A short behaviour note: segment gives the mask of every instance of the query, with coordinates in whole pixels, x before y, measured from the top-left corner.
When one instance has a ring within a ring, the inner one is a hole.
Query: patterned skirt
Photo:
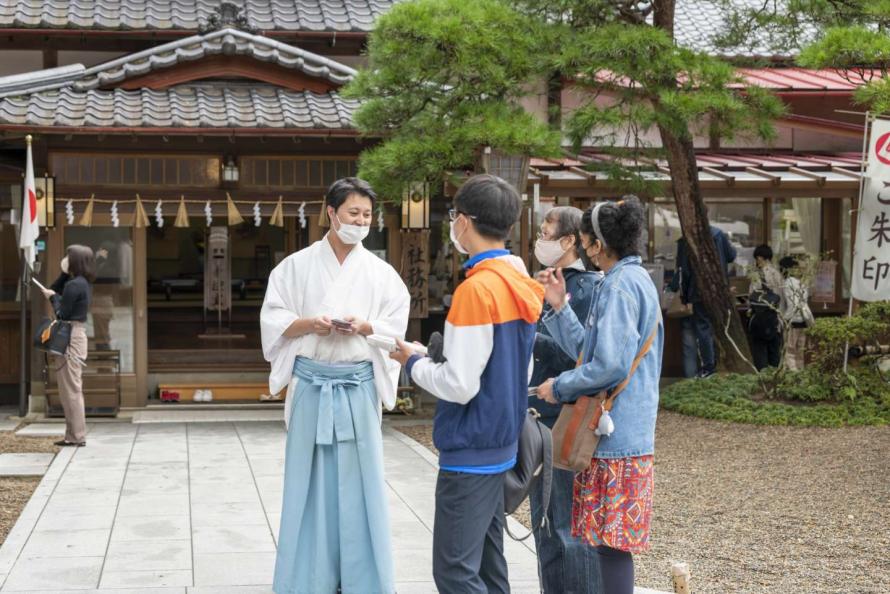
[[[593,459],[589,468],[575,475],[572,532],[573,536],[592,546],[604,545],[632,553],[644,552],[649,549],[649,537],[654,485],[654,456],[646,456],[612,459]]]

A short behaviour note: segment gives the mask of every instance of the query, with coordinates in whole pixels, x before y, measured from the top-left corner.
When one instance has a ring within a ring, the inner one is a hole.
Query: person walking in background
[[[444,329],[443,362],[438,363],[427,357],[419,357],[404,343],[390,356],[404,365],[410,380],[438,398],[432,438],[439,452],[439,473],[436,488],[433,539],[433,575],[438,591],[443,594],[490,594],[510,592],[503,540],[505,473],[516,465],[519,435],[527,413],[527,388],[530,377],[536,323],[542,311],[544,288],[530,277],[520,262],[505,249],[505,241],[521,214],[521,200],[515,188],[494,175],[476,175],[463,184],[455,196],[451,219],[451,239],[457,251],[471,256],[464,265],[467,277],[456,289]]]
[[[50,300],[57,319],[71,323],[71,337],[66,353],[62,355],[52,355],[52,367],[55,374],[66,423],[65,439],[54,443],[58,446],[86,446],[85,406],[82,388],[82,370],[87,359],[88,347],[86,323],[91,303],[92,289],[91,285],[95,278],[95,257],[90,247],[74,244],[68,247],[60,265],[62,272],[50,288],[43,290],[45,296]]]
[[[565,352],[578,356],[580,365],[546,381],[538,388],[538,396],[552,404],[575,402],[579,397],[613,389],[628,377],[636,357],[645,353],[625,389],[615,400],[610,413],[615,427],[611,434],[601,436],[589,467],[576,476],[573,500],[573,535],[597,550],[603,592],[610,594],[632,594],[634,589],[634,554],[648,550],[654,479],[654,443],[664,336],[658,292],[642,262],[638,250],[645,223],[644,209],[639,200],[631,195],[619,202],[604,202],[586,211],[582,220],[582,245],[593,263],[605,272],[604,279],[595,287],[589,316],[580,321],[571,307],[566,307],[567,287],[560,270],[545,276],[546,300],[553,310],[542,320]]]
[[[546,594],[593,594],[599,592],[599,571],[596,550],[572,536],[572,500],[575,472],[554,468],[547,521],[548,528],[535,530],[534,534],[541,571],[541,589]],[[560,269],[565,280],[570,306],[579,320],[587,319],[594,287],[603,277],[602,272],[587,272],[583,261],[580,235],[582,210],[563,205],[548,211],[541,226],[534,252],[539,263],[546,268],[545,272]],[[537,386],[545,380],[575,367],[576,361],[565,353],[543,323],[539,321],[534,346],[534,368],[530,386]],[[562,406],[550,404],[532,395],[527,405],[540,413],[542,422],[552,429]],[[533,526],[541,527],[543,518],[543,481],[538,481],[529,496]],[[543,316],[547,316],[552,308],[545,303]]]
[[[707,377],[716,373],[716,354],[712,323],[703,305],[696,275],[692,267],[688,252],[688,245],[685,238],[681,237],[677,242],[676,270],[669,286],[670,291],[678,293],[683,303],[692,305],[692,315],[682,319],[682,339],[684,376],[688,378],[695,377]],[[724,232],[712,225],[710,229],[724,273],[729,276],[729,264],[735,261],[737,254],[735,249]]]
[[[769,246],[764,244],[756,247],[754,251],[755,269],[749,289],[749,300],[750,316],[748,324],[753,362],[758,371],[769,367],[778,368],[782,358],[782,325],[780,317],[785,307],[783,295],[785,282],[781,274],[772,263],[773,251]]]
[[[793,274],[799,263],[794,256],[786,256],[779,261],[780,270],[784,277],[784,295],[782,317],[788,326],[787,335],[785,339],[785,363],[787,368],[794,371],[803,369],[805,364],[806,342],[806,328],[812,325],[814,318],[808,304],[809,296],[808,288]]]

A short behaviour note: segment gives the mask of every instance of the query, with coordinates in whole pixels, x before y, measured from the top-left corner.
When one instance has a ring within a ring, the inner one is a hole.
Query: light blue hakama
[[[374,388],[372,364],[366,363],[330,365],[300,357],[296,361],[293,374],[298,377],[287,438],[283,502],[273,589],[276,594],[335,594],[339,589],[344,594],[393,593],[394,584],[387,497],[384,479],[382,438],[379,420],[379,402]]]

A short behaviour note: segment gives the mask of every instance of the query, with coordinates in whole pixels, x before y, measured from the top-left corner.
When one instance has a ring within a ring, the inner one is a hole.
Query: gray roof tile
[[[130,91],[121,89],[107,90],[79,90],[69,87],[0,99],[0,124],[15,125],[73,127],[124,127],[149,128],[165,127],[212,128],[351,129],[353,113],[358,102],[341,98],[336,92],[320,94],[307,91],[299,92],[266,85],[231,85],[205,84],[201,85],[183,85],[164,90],[143,89]]]
[[[197,30],[214,13],[219,5],[218,0],[0,0],[0,28],[42,28],[186,30]],[[371,30],[375,18],[390,8],[398,0],[241,0],[243,11],[251,25],[263,30],[306,31],[344,31],[367,32]]]

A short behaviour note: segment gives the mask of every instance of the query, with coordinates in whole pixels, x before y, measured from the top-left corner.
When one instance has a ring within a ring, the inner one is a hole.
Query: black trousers
[[[777,334],[772,340],[764,340],[751,337],[751,353],[755,367],[759,370],[769,367],[778,368],[781,362],[782,354],[782,346],[783,342],[781,334]]]
[[[479,475],[440,470],[436,488],[435,517],[433,543],[433,576],[440,594],[493,594],[510,592],[506,559],[504,555],[504,473],[493,475]]]

